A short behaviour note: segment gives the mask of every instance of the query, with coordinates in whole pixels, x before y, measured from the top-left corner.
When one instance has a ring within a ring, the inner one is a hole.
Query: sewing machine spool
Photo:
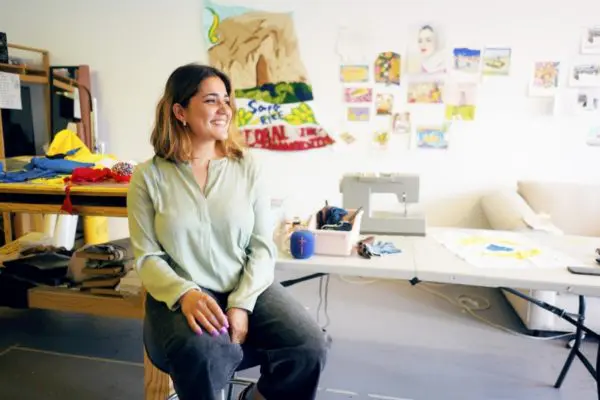
[[[423,214],[408,211],[408,203],[418,203],[419,199],[420,180],[418,175],[410,174],[379,174],[375,175],[355,174],[346,174],[341,181],[340,188],[343,198],[343,207],[347,209],[354,209],[362,207],[364,211],[360,233],[367,234],[401,235],[406,236],[426,236],[426,220]],[[403,212],[393,215],[379,216],[373,209],[370,196],[375,193],[391,193],[396,195],[403,208]]]

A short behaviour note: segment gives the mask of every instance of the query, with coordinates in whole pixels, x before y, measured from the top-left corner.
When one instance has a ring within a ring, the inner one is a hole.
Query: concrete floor
[[[491,289],[459,286],[411,285],[405,282],[352,280],[332,276],[329,287],[328,306],[330,322],[327,329],[334,339],[329,362],[323,377],[319,400],[354,399],[455,400],[591,400],[596,399],[594,382],[580,362],[575,361],[561,389],[554,389],[553,385],[567,355],[564,340],[541,340],[514,335],[494,327],[464,312],[448,301],[461,294],[484,297],[492,306],[478,314],[491,322],[523,333],[520,323],[499,292]],[[0,317],[0,399],[143,399],[141,321],[101,318],[36,310],[17,310],[1,309]],[[289,288],[315,316],[319,301],[317,280]],[[585,342],[583,352],[594,360],[597,344]],[[242,372],[242,376],[256,377],[257,370]],[[293,275],[278,273],[280,280]],[[322,312],[318,320],[325,322]]]

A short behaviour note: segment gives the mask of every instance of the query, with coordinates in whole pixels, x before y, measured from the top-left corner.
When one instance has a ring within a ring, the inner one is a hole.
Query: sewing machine
[[[419,176],[410,174],[358,174],[345,174],[341,180],[340,189],[343,199],[343,207],[347,209],[357,209],[361,207],[364,211],[360,232],[364,234],[376,234],[422,236],[426,236],[426,220],[424,215],[414,212],[408,213],[408,204],[419,202]],[[372,209],[371,198],[372,193],[394,193],[403,206],[403,212],[396,214],[383,216],[381,213],[377,213]]]

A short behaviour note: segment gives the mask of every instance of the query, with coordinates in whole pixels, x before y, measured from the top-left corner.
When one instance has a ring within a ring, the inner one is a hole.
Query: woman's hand
[[[214,336],[219,335],[219,332],[226,334],[229,327],[227,318],[216,301],[209,295],[198,290],[190,290],[181,297],[180,302],[182,312],[186,318],[191,329],[198,334],[202,334],[202,328]]]
[[[248,314],[247,310],[242,309],[238,308],[230,308],[227,312],[227,317],[231,327],[230,332],[231,339],[232,343],[242,344],[245,340],[247,335],[248,329]]]

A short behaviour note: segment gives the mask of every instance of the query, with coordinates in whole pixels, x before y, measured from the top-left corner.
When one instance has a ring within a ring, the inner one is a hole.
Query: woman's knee
[[[167,362],[172,370],[195,371],[196,374],[204,375],[210,378],[213,383],[218,386],[226,384],[227,381],[232,373],[242,361],[243,355],[242,349],[239,345],[231,343],[227,337],[209,337],[209,335],[197,335],[193,334],[178,339],[169,341],[165,347]]]
[[[309,368],[316,367],[322,369],[325,365],[329,348],[329,339],[323,331],[322,334],[317,334],[306,336],[301,346],[297,347],[294,355],[300,360],[302,364]]]

